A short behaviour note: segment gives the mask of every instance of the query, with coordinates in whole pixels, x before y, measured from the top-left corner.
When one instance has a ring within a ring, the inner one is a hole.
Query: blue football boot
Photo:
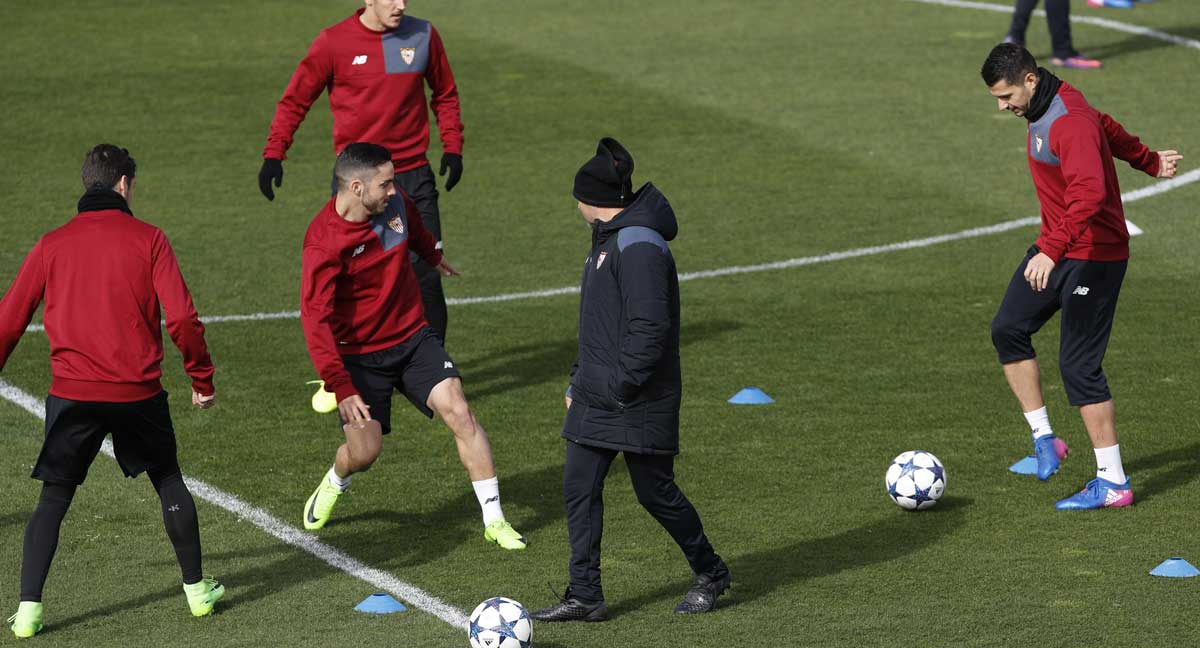
[[[1056,510],[1087,510],[1103,508],[1128,507],[1133,504],[1133,496],[1129,479],[1122,484],[1117,484],[1101,478],[1096,478],[1089,482],[1081,492],[1056,503]]]
[[[1034,446],[1037,463],[1037,476],[1039,480],[1045,481],[1058,470],[1061,460],[1069,454],[1069,449],[1066,442],[1051,434],[1034,440]]]

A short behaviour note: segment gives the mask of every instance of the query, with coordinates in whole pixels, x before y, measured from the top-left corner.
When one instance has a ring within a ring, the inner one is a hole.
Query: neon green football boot
[[[528,543],[526,538],[520,534],[505,520],[501,519],[493,522],[485,528],[484,538],[488,541],[494,543],[507,550],[522,550],[526,548]]]
[[[17,613],[8,619],[12,631],[17,638],[30,638],[43,629],[42,618],[43,604],[38,602],[21,601]]]
[[[195,618],[210,615],[215,604],[223,595],[225,591],[224,586],[209,576],[194,584],[184,584],[183,587],[191,613]]]
[[[343,492],[329,480],[327,474],[305,504],[304,527],[309,530],[317,530],[323,528],[329,519],[337,499]]]

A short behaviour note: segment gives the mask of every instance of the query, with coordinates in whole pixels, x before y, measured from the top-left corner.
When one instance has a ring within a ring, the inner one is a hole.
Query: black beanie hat
[[[606,137],[600,140],[596,155],[585,163],[575,175],[573,196],[585,204],[601,207],[625,207],[633,201],[632,178],[634,163],[631,154],[614,139]]]

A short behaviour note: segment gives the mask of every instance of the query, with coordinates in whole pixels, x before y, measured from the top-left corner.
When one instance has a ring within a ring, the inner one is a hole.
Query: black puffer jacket
[[[568,393],[573,398],[561,436],[581,444],[645,454],[678,454],[678,432],[681,385],[679,350],[680,313],[676,265],[666,242],[675,238],[679,227],[669,202],[651,183],[640,188],[633,203],[608,222],[594,222],[591,252],[585,263],[581,287],[578,353]]]

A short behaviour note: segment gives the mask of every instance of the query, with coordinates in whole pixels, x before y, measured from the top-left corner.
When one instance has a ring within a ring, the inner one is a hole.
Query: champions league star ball
[[[493,597],[479,604],[471,614],[469,626],[469,643],[472,648],[528,648],[532,646],[532,622],[524,607],[516,601],[502,597]]]
[[[885,475],[885,484],[889,495],[896,504],[907,510],[922,510],[932,507],[943,494],[946,483],[946,475],[943,465],[933,454],[919,450],[903,452],[893,460]]]

